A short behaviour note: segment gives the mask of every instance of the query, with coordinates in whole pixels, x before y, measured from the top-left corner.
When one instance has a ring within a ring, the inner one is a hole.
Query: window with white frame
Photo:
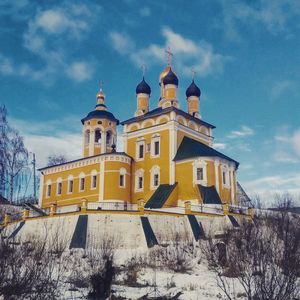
[[[97,171],[95,170],[94,169],[91,173],[91,189],[95,189],[97,186]]]
[[[226,165],[222,165],[222,183],[223,187],[228,188],[230,188],[229,171],[228,166]]]
[[[145,151],[145,142],[143,138],[142,140],[138,140],[136,144],[136,159],[138,160],[142,160],[144,159]]]
[[[85,143],[86,145],[90,143],[90,130],[86,130],[85,133]]]
[[[151,143],[151,156],[154,157],[159,157],[160,155],[160,137],[157,133],[156,135],[152,136]]]
[[[73,191],[73,187],[74,181],[73,180],[73,176],[69,176],[71,177],[68,177],[68,193],[72,193]]]
[[[143,190],[144,186],[144,170],[142,169],[140,169],[136,171],[135,176],[135,191],[137,191],[138,192]]]
[[[51,182],[49,179],[46,184],[46,196],[47,198],[51,196]]]
[[[84,173],[80,173],[79,178],[79,191],[84,191],[85,187],[85,177]]]
[[[199,159],[193,162],[193,183],[196,184],[207,185],[207,164],[204,160]]]
[[[125,178],[126,174],[126,170],[125,168],[121,168],[120,170],[119,179],[119,186],[124,188],[126,185],[126,181],[125,183],[126,177]]]
[[[150,188],[153,189],[157,188],[159,186],[160,182],[160,170],[159,166],[155,165],[157,166],[153,166],[150,171]]]
[[[57,181],[57,195],[61,195],[62,193],[62,180],[60,177]]]

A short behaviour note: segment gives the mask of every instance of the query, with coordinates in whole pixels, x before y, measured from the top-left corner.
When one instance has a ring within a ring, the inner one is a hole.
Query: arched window
[[[95,189],[97,186],[97,171],[95,170],[94,169],[91,173],[91,189]]]
[[[62,178],[61,177],[57,179],[57,195],[61,195],[62,193]]]
[[[124,188],[125,186],[126,188],[126,170],[125,168],[121,168],[120,170],[119,179],[119,186]]]
[[[142,169],[140,169],[135,172],[135,191],[138,192],[143,191],[144,187],[144,170]]]
[[[72,175],[69,175],[68,178],[68,193],[72,193],[73,191],[73,189],[74,179]]]
[[[46,185],[46,196],[48,199],[51,195],[51,182],[52,184],[51,180],[47,180]]]
[[[89,144],[90,142],[90,130],[86,130],[85,133],[85,144]]]
[[[101,141],[101,130],[100,129],[96,129],[95,132],[95,143],[100,143]]]
[[[79,191],[84,191],[85,187],[85,175],[82,171],[82,173],[80,173],[79,178]]]
[[[151,189],[156,189],[160,184],[160,167],[156,165],[152,167],[150,171],[151,175],[150,186]]]
[[[206,186],[207,184],[207,167],[206,169],[207,163],[203,160],[199,159],[193,162],[193,183],[196,184],[200,184]]]
[[[109,130],[106,134],[106,143],[107,145],[111,145],[112,135],[112,134]]]

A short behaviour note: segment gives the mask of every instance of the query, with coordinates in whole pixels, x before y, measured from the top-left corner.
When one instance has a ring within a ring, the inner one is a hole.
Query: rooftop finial
[[[144,78],[147,68],[145,64],[144,63],[141,67],[142,73],[143,78]]]
[[[103,86],[104,84],[102,80],[101,81],[100,79],[99,84],[100,91],[103,91]]]
[[[194,82],[195,77],[197,72],[195,71],[194,66],[191,70],[192,74],[192,78]]]
[[[167,55],[168,65],[171,66],[173,54],[170,47],[168,47],[167,50],[164,51],[168,54]]]

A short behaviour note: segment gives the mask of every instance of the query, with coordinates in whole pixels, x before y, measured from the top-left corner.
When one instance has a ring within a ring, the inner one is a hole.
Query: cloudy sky
[[[248,192],[283,191],[300,192],[300,0],[262,0],[144,1],[133,0],[115,1],[58,1],[0,0],[0,103],[5,104],[8,110],[10,123],[24,135],[27,147],[36,153],[39,166],[43,166],[48,154],[64,154],[71,159],[81,157],[81,118],[94,107],[99,80],[103,80],[108,108],[121,120],[132,117],[135,110],[135,88],[141,77],[141,64],[147,64],[146,80],[152,87],[151,107],[156,108],[159,95],[158,76],[166,64],[165,49],[170,46],[174,54],[173,65],[179,76],[179,97],[181,108],[186,109],[185,89],[191,81],[191,68],[197,70],[196,81],[202,90],[201,103],[201,113],[204,120],[215,125],[215,147],[240,162],[239,180]]]

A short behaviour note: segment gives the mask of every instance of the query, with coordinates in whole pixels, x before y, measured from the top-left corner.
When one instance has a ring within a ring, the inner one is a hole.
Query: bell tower
[[[87,114],[87,116],[81,120],[83,127],[83,157],[87,157],[105,153],[109,153],[115,151],[117,140],[117,125],[119,124],[119,120],[115,118],[113,114],[107,110],[105,103],[105,95],[101,85],[100,89],[96,96],[96,100],[97,102],[94,110]]]

